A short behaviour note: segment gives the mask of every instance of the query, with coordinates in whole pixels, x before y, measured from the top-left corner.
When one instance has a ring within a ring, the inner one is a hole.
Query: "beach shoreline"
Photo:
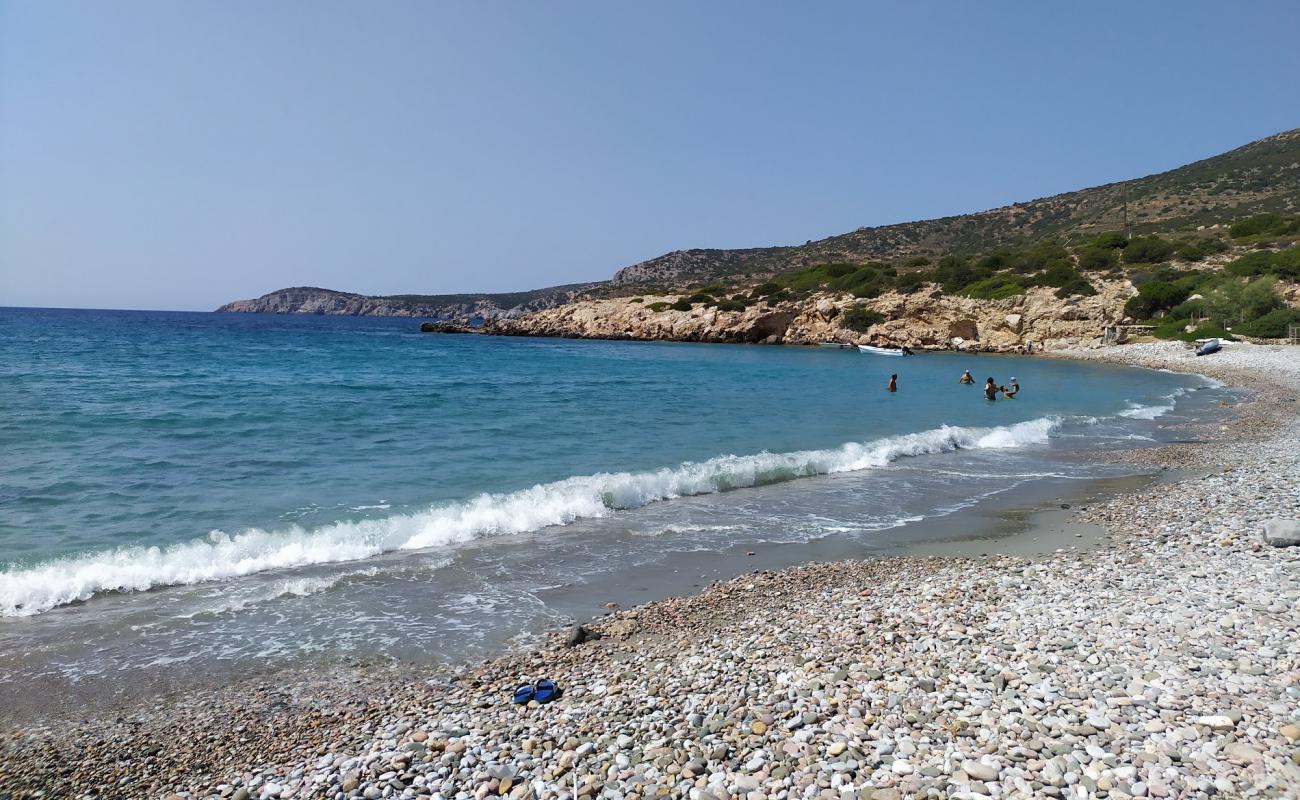
[[[603,638],[571,648],[552,635],[547,647],[468,666],[336,666],[311,678],[280,673],[119,718],[25,726],[0,742],[0,797],[67,788],[69,796],[295,797],[376,796],[558,796],[577,776],[582,795],[730,797],[900,797],[933,791],[970,796],[1187,796],[1293,790],[1300,783],[1295,744],[1284,732],[1300,699],[1300,667],[1295,650],[1298,553],[1258,545],[1260,514],[1300,517],[1295,498],[1295,396],[1300,370],[1277,348],[1231,347],[1211,360],[1191,359],[1179,345],[1160,344],[1052,354],[1201,373],[1254,391],[1210,442],[1124,451],[1151,475],[1171,467],[1176,477],[1095,497],[1082,508],[1041,508],[1011,536],[966,541],[967,552],[917,553],[762,571],[612,614],[591,625]],[[509,705],[509,689],[523,677],[554,677],[567,692],[555,705],[523,710]],[[1238,605],[1217,609],[1186,581],[1222,588],[1270,580],[1274,601],[1246,586]],[[1154,606],[1168,605],[1155,633],[1115,629]],[[1205,492],[1219,499],[1217,522],[1187,518]],[[1244,490],[1241,478],[1276,474],[1272,498]],[[1105,545],[1075,548],[1069,541],[1086,528]],[[1038,534],[1042,547],[1000,550]],[[1148,658],[1136,641],[1163,638]],[[1177,577],[1171,597],[1159,598],[1157,586]],[[1234,610],[1262,604],[1261,620]],[[1097,603],[1080,586],[1105,596]]]

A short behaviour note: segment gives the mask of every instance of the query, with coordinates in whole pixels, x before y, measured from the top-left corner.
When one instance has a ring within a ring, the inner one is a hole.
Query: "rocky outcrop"
[[[583,338],[802,344],[826,342],[891,344],[925,348],[950,348],[988,350],[1016,350],[1031,342],[1037,345],[1066,346],[1098,340],[1104,326],[1122,320],[1124,304],[1134,291],[1127,281],[1097,282],[1097,296],[1057,299],[1052,288],[1034,288],[1022,295],[1001,300],[979,300],[924,291],[911,294],[890,293],[865,303],[887,319],[862,333],[843,327],[844,310],[864,302],[846,295],[818,294],[797,302],[781,303],[772,308],[756,304],[742,311],[726,311],[698,306],[688,311],[648,309],[655,301],[675,301],[677,295],[589,300],[488,323],[482,332],[509,335]]]

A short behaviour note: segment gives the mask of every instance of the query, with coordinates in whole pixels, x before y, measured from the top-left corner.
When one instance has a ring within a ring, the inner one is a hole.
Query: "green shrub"
[[[716,302],[714,297],[709,294],[701,292],[697,292],[686,298],[686,301],[690,303],[703,303],[708,304]]]
[[[1205,295],[1207,314],[1217,322],[1224,325],[1242,324],[1256,319],[1285,306],[1276,289],[1276,281],[1269,275],[1248,282],[1230,279],[1221,282]]]
[[[669,306],[671,309],[679,311],[688,311],[693,308],[693,304],[688,300],[683,298],[676,301]]]
[[[1241,238],[1259,235],[1286,235],[1300,232],[1300,216],[1290,217],[1285,217],[1272,213],[1265,213],[1253,216],[1235,223],[1230,227],[1229,232],[1233,238]]]
[[[1129,263],[1157,263],[1168,259],[1173,253],[1175,249],[1174,245],[1168,241],[1155,236],[1149,236],[1131,240],[1124,250],[1124,262]]]
[[[905,260],[902,266],[909,267],[923,267],[931,264],[931,259],[926,256],[915,256]]]
[[[1245,277],[1264,275],[1273,275],[1294,280],[1300,278],[1300,247],[1293,246],[1284,250],[1278,251],[1257,250],[1246,254],[1228,263],[1224,269],[1229,273]]]
[[[1086,279],[1079,275],[1078,277],[1062,285],[1055,293],[1056,297],[1062,299],[1072,296],[1090,296],[1098,294],[1096,288]]]
[[[1191,294],[1191,288],[1178,281],[1153,280],[1139,286],[1139,294],[1131,298],[1126,302],[1124,310],[1126,315],[1139,319],[1149,319],[1155,316],[1158,312],[1167,311],[1181,303]]]
[[[1123,232],[1115,231],[1108,231],[1100,234],[1093,239],[1089,246],[1104,249],[1123,249],[1127,247],[1129,243],[1129,239]]]
[[[767,281],[755,287],[752,291],[752,296],[756,298],[763,297],[782,291],[783,287],[780,284],[773,281]]]
[[[896,291],[906,294],[910,294],[919,290],[927,281],[926,275],[921,272],[911,272],[898,276],[895,282]]]
[[[1200,261],[1211,254],[1224,252],[1228,247],[1222,240],[1212,237],[1208,237],[1186,243],[1179,247],[1175,254],[1177,258],[1194,262]]]
[[[1300,309],[1287,308],[1274,310],[1242,325],[1234,330],[1248,336],[1263,338],[1282,338],[1289,335],[1289,325],[1300,325]]]
[[[718,302],[716,307],[720,311],[744,311],[747,306],[743,301],[732,299],[726,299]]]
[[[636,298],[632,298],[628,301],[631,303],[642,303],[644,302],[643,298],[637,297]]]
[[[658,301],[646,305],[646,308],[655,312],[661,312],[669,308],[672,304],[665,301]]]
[[[865,333],[871,326],[885,321],[886,317],[865,304],[858,304],[845,311],[841,319],[841,325],[851,330]]]
[[[1100,270],[1109,269],[1115,266],[1117,261],[1114,249],[1093,245],[1089,245],[1078,252],[1078,265],[1081,270]]]
[[[1019,282],[1005,277],[995,276],[970,284],[963,289],[962,293],[973,298],[994,300],[1006,298],[1021,294],[1025,291],[1025,287]]]

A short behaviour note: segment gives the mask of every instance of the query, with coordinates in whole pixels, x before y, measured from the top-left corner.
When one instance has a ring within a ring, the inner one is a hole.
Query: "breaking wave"
[[[968,449],[1002,449],[1044,444],[1061,423],[1058,417],[1046,417],[1002,427],[972,428],[950,426],[827,449],[737,456],[729,455],[652,471],[605,473],[570,478],[509,493],[486,493],[465,501],[387,517],[339,522],[311,529],[295,526],[273,531],[253,528],[232,534],[214,530],[207,537],[168,547],[128,547],[59,559],[0,573],[0,616],[29,616],[105,593],[143,591],[162,586],[204,583],[272,570],[360,560],[396,550],[428,548],[470,541],[487,536],[524,533],[675,498],[759,486],[806,477],[881,467],[901,458]]]

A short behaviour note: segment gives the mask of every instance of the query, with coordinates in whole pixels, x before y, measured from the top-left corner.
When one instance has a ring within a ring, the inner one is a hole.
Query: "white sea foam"
[[[232,534],[215,530],[205,538],[167,547],[130,547],[65,558],[0,573],[0,616],[26,616],[109,592],[144,591],[158,586],[203,583],[266,571],[364,559],[394,550],[427,548],[470,541],[487,536],[528,532],[675,498],[770,484],[802,477],[882,467],[899,458],[966,449],[1013,448],[1045,443],[1061,421],[1049,416],[1003,427],[969,428],[950,426],[829,449],[719,457],[643,473],[606,473],[570,478],[510,493],[483,494],[463,502],[433,507],[419,512],[337,523],[311,529],[295,526],[273,531],[251,529]]]
[[[1164,402],[1152,405],[1145,405],[1131,402],[1129,409],[1119,412],[1119,416],[1136,419],[1153,420],[1175,409],[1176,399],[1187,393],[1186,389],[1180,388],[1164,398]]]

